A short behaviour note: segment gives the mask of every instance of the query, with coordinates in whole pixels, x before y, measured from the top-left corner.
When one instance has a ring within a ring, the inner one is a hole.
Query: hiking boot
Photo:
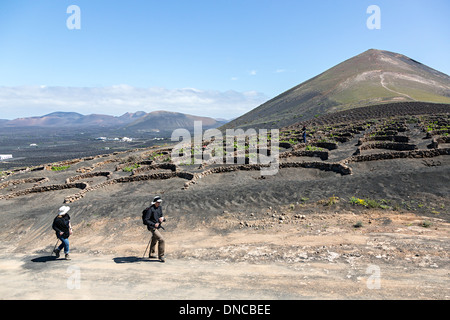
[[[159,261],[162,263],[166,262],[165,261],[164,257],[159,257]]]
[[[65,260],[71,260],[69,254],[65,254]]]
[[[53,252],[55,253],[56,258],[57,260],[60,256],[60,250],[59,249],[55,249]]]

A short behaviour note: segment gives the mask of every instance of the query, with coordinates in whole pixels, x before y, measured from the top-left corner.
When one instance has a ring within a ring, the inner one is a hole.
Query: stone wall
[[[439,144],[441,144],[450,143],[450,136],[443,136],[439,137],[433,137],[430,145],[427,146],[430,148],[439,148]]]
[[[408,143],[409,141],[409,137],[405,136],[393,135],[377,135],[373,136],[366,136],[358,140],[358,145],[361,145],[366,142],[373,141],[389,141],[403,143]]]
[[[120,160],[118,159],[110,159],[96,163],[89,167],[83,167],[76,170],[79,173],[88,173],[94,170],[99,167],[112,163],[118,162]]]
[[[205,170],[203,172],[199,173],[193,174],[191,179],[189,179],[189,181],[184,184],[184,189],[188,188],[191,184],[194,184],[200,179],[211,174],[226,173],[243,170],[247,171],[254,170],[259,170],[264,167],[269,167],[269,165],[255,164],[244,164],[240,165],[236,165],[222,166]]]
[[[4,182],[2,183],[0,183],[0,189],[2,189],[6,188],[10,186],[28,183],[35,183],[34,187],[41,183],[49,181],[49,179],[45,177],[40,177],[42,178],[32,178],[22,179]]]
[[[324,148],[330,150],[334,150],[338,148],[338,147],[337,143],[333,142],[323,142],[317,141],[319,142],[314,142],[310,144],[312,145],[320,148]]]
[[[140,165],[149,165],[153,164],[153,161],[151,160],[144,160],[140,161],[133,161],[129,162],[121,163],[117,165],[116,164],[115,171],[119,171],[124,169],[124,168],[133,166],[137,164]]]
[[[384,149],[400,151],[405,151],[414,150],[418,148],[415,144],[399,143],[382,141],[378,141],[376,142],[370,142],[358,147],[359,148],[355,151],[354,155],[357,155],[361,153],[361,151],[365,150],[378,149]]]
[[[446,148],[444,149],[436,149],[426,150],[422,149],[410,151],[405,151],[389,152],[379,153],[367,155],[359,155],[353,156],[343,161],[343,163],[347,164],[353,162],[373,161],[390,159],[411,158],[429,158],[438,156],[443,155],[450,155],[450,148]]]
[[[111,179],[112,173],[113,172],[96,172],[92,173],[87,173],[72,177],[66,179],[66,184],[83,179],[102,176],[107,178],[108,180]]]
[[[143,172],[160,169],[170,170],[174,172],[178,170],[177,166],[175,164],[171,163],[163,163],[159,164],[154,164],[148,165],[133,169],[132,171],[132,175],[136,175],[141,173]]]
[[[27,195],[33,193],[38,193],[52,191],[68,189],[73,188],[85,189],[89,187],[90,186],[86,183],[81,182],[79,183],[75,183],[56,185],[44,186],[38,187],[34,187],[19,191],[14,192],[4,195],[0,195],[0,200],[3,199],[11,199],[20,196]]]
[[[196,183],[200,179],[206,176],[211,174],[226,173],[238,171],[244,171],[259,170],[270,167],[269,163],[266,165],[260,164],[248,164],[244,165],[223,166],[209,169],[202,172],[194,174],[192,178],[184,184],[184,189],[186,189],[191,185]],[[352,170],[346,165],[342,163],[309,162],[287,162],[283,163],[279,163],[279,168],[313,168],[326,171],[333,171],[345,175],[352,174]]]
[[[125,183],[141,181],[154,180],[161,180],[168,179],[176,177],[187,178],[192,178],[194,175],[187,173],[183,174],[182,172],[164,172],[162,173],[158,173],[143,175],[137,175],[124,177],[113,179],[97,184],[93,186],[89,186],[81,191],[73,195],[69,196],[65,198],[64,203],[70,203],[78,200],[82,198],[86,193],[102,188],[115,184],[121,183]]]
[[[322,151],[302,150],[298,150],[296,151],[284,152],[279,155],[280,158],[285,158],[298,156],[311,157],[318,157],[322,160],[327,160],[329,155],[328,151]]]
[[[293,168],[297,167],[308,168],[313,168],[325,171],[332,171],[338,173],[342,175],[347,175],[352,174],[352,169],[345,164],[343,163],[336,163],[316,162],[288,162],[284,163],[280,163],[280,168]]]

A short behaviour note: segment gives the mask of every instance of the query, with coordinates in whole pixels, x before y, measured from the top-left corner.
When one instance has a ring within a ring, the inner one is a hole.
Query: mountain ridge
[[[124,128],[128,130],[149,131],[166,131],[181,128],[193,129],[194,121],[202,121],[204,127],[209,128],[214,128],[224,124],[227,121],[217,120],[212,118],[196,116],[182,113],[159,110],[148,113],[143,111],[131,112],[127,112],[120,116],[114,116],[102,114],[93,114],[85,115],[75,112],[67,112],[57,111],[42,116],[18,118],[12,120],[0,119],[0,128],[28,128],[32,127],[47,128],[60,128],[64,127],[77,128],[100,127],[108,128],[113,127]]]
[[[389,51],[370,49],[362,53],[344,61],[312,78],[305,81],[291,88],[238,118],[226,124],[220,129],[235,128],[279,128],[334,112],[360,107],[386,103],[416,101],[438,103],[450,103],[450,76],[438,71],[404,55]]]

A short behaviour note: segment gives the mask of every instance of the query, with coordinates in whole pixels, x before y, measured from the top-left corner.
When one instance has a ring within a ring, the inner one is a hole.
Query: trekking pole
[[[52,256],[54,252],[59,241],[59,238],[58,238],[53,250],[52,249],[51,256]]]
[[[150,245],[150,243],[152,239],[152,237],[151,237],[146,248],[142,258],[145,258],[145,255]]]

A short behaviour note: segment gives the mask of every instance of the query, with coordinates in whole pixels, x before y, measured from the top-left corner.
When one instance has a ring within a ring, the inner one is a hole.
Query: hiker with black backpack
[[[72,229],[70,221],[70,217],[67,212],[71,209],[67,206],[63,206],[59,208],[58,215],[54,219],[52,226],[53,230],[55,230],[57,238],[62,242],[60,246],[53,251],[58,259],[59,258],[61,249],[64,249],[65,257],[66,260],[70,260],[69,253],[69,241],[68,239],[71,234],[72,236]]]
[[[164,229],[160,224],[165,221],[165,216],[164,218],[161,205],[162,199],[157,195],[153,200],[150,207],[146,208],[143,212],[143,223],[148,226],[146,227],[152,234],[150,249],[149,254],[149,258],[156,258],[155,253],[156,245],[158,242],[158,258],[160,262],[165,262],[164,254],[165,252],[165,240],[160,231],[160,229]]]

